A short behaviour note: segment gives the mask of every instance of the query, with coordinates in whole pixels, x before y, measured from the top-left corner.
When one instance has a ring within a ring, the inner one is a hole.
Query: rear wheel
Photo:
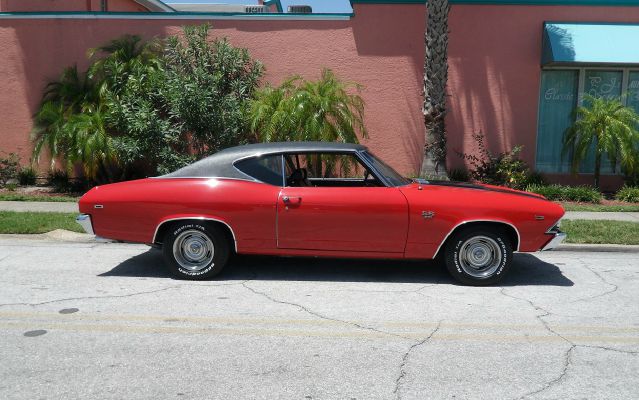
[[[500,281],[507,273],[511,267],[513,255],[512,245],[506,233],[497,229],[477,227],[463,230],[453,235],[446,244],[444,257],[447,268],[452,276],[460,282],[468,285],[479,286],[494,284]]]
[[[215,226],[199,221],[187,221],[174,224],[166,234],[163,243],[163,254],[169,271],[177,278],[191,280],[203,280],[208,279],[220,273],[228,260],[230,251],[228,242],[224,234]]]

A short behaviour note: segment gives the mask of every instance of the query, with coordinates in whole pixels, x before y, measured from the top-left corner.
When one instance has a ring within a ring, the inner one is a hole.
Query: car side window
[[[282,167],[282,155],[267,155],[263,156],[253,157],[237,161],[233,164],[236,168],[245,174],[265,183],[277,186],[282,186],[283,182]]]
[[[302,153],[298,154],[284,154],[285,165],[286,185],[296,187],[348,187],[383,186],[379,181],[361,162],[354,154],[326,153]]]

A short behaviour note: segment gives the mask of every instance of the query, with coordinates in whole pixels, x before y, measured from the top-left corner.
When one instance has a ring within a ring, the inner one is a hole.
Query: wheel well
[[[166,221],[160,224],[155,234],[153,245],[157,246],[161,246],[167,232],[175,225],[190,221],[204,223],[207,225],[217,228],[223,233],[228,242],[230,250],[235,252],[236,248],[235,237],[230,227],[226,224],[220,221],[194,218],[192,219],[187,218],[183,219]]]
[[[437,254],[439,254],[441,249],[444,248],[448,241],[458,233],[472,228],[485,227],[493,230],[500,231],[505,233],[515,251],[519,248],[519,241],[520,239],[517,230],[511,225],[505,222],[489,221],[473,221],[469,222],[463,223],[455,227],[448,235],[438,250]]]

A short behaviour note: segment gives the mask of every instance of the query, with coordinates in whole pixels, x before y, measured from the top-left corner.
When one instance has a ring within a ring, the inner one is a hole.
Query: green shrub
[[[19,157],[14,153],[9,153],[8,157],[0,157],[0,187],[4,187],[9,181],[17,178],[19,169]]]
[[[451,181],[462,182],[466,182],[470,181],[470,174],[468,170],[463,168],[459,168],[457,169],[451,169],[448,173],[449,178]]]
[[[558,201],[562,199],[562,186],[558,185],[544,185],[532,184],[526,187],[526,191],[542,195],[549,200]]]
[[[589,186],[564,186],[564,192],[563,196],[565,201],[583,202],[590,203],[600,203],[602,199],[602,195],[596,188]]]
[[[549,200],[558,201],[571,201],[576,202],[599,203],[601,202],[602,196],[600,192],[591,186],[565,186],[556,184],[549,185],[530,184],[525,190],[542,195]]]
[[[35,185],[37,177],[37,175],[36,170],[32,167],[28,167],[21,169],[19,173],[18,174],[18,180],[20,185],[24,186]]]
[[[477,154],[458,153],[459,156],[468,161],[471,167],[469,171],[471,179],[489,184],[506,186],[517,189],[523,189],[531,183],[539,181],[540,175],[535,173],[531,172],[528,165],[518,157],[524,147],[516,145],[512,150],[496,154],[492,153],[486,146],[484,142],[484,135],[480,133],[472,136],[477,141],[478,149]]]
[[[55,192],[62,193],[69,192],[71,187],[68,173],[66,171],[58,170],[54,170],[49,173],[47,180],[47,184],[52,187]]]
[[[631,202],[639,202],[639,186],[635,187],[625,186],[616,193],[615,198],[620,201]]]
[[[5,186],[5,187],[8,191],[13,192],[16,190],[18,185],[15,183],[7,183]]]

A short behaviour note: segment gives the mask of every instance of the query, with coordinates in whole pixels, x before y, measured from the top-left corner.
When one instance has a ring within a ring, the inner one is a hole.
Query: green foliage
[[[0,187],[6,186],[10,180],[16,179],[18,177],[19,167],[19,157],[14,153],[10,153],[5,157],[0,157]]]
[[[36,184],[37,174],[36,170],[32,167],[25,167],[20,170],[18,174],[18,180],[20,185],[25,186],[34,185]]]
[[[71,178],[66,170],[51,170],[47,178],[47,184],[53,188],[54,192],[61,193],[83,193],[91,186],[89,181],[86,179],[81,177],[75,178]]]
[[[81,226],[75,222],[76,213],[38,212],[22,212],[0,211],[0,234],[32,234],[49,232],[58,229],[63,229],[76,232],[84,232]]]
[[[18,186],[16,183],[7,183],[5,186],[5,187],[8,191],[12,192],[16,190]]]
[[[460,168],[456,169],[450,169],[448,172],[448,176],[451,181],[462,182],[469,182],[471,178],[468,170],[464,168]]]
[[[602,195],[596,188],[589,186],[567,186],[555,184],[551,185],[530,184],[526,188],[527,191],[542,195],[549,200],[558,201],[567,201],[591,203],[600,203],[602,199]]]
[[[639,187],[624,186],[616,193],[615,198],[620,201],[631,202],[639,202]]]
[[[58,159],[64,158],[64,168],[70,174],[74,165],[81,164],[87,177],[94,180],[110,181],[169,172],[190,162],[229,146],[247,142],[248,138],[245,116],[249,101],[258,85],[263,69],[259,62],[252,60],[246,49],[233,48],[225,39],[208,40],[209,25],[184,27],[183,39],[173,35],[163,41],[155,40],[143,42],[139,36],[125,35],[103,46],[89,50],[90,64],[85,74],[73,67],[65,70],[60,80],[49,85],[35,119],[35,157],[39,156],[45,147],[52,155],[52,169]]]
[[[258,140],[267,142],[278,141],[333,141],[358,143],[358,135],[366,138],[367,134],[363,121],[364,102],[359,94],[361,87],[356,84],[342,82],[330,69],[324,69],[318,81],[307,81],[298,76],[287,79],[280,87],[267,86],[256,93],[255,98],[251,103],[249,113],[250,128]]]
[[[637,128],[639,121],[639,116],[632,108],[625,106],[617,99],[597,98],[586,94],[585,99],[585,106],[577,107],[575,111],[576,122],[566,132],[563,151],[564,155],[572,154],[572,171],[576,174],[581,162],[586,159],[590,151],[594,147],[595,157],[594,185],[599,188],[599,181],[602,157],[607,157],[615,169],[619,162],[626,172],[630,174],[635,173],[639,168],[639,132]]]
[[[478,149],[478,155],[473,154],[457,153],[463,158],[469,162],[471,166],[470,171],[470,177],[474,180],[489,184],[506,186],[517,189],[523,189],[532,181],[539,180],[540,176],[531,172],[528,166],[524,161],[519,159],[519,155],[522,150],[523,146],[515,146],[511,151],[494,154],[487,148],[484,142],[484,135],[480,133],[472,136],[477,141]]]

